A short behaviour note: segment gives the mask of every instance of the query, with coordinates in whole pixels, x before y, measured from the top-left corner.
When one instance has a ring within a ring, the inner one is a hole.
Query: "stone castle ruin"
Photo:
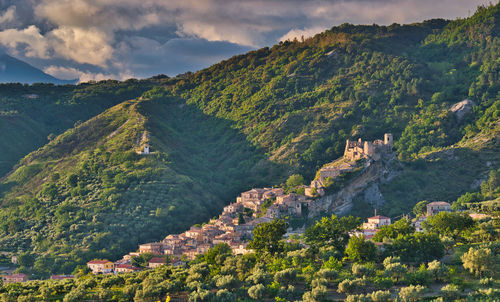
[[[365,158],[368,159],[379,160],[383,154],[390,153],[393,147],[393,137],[391,133],[385,133],[383,142],[380,138],[372,142],[366,141],[362,141],[360,137],[357,141],[354,141],[347,139],[346,144],[344,155],[344,158],[348,159],[353,161]]]

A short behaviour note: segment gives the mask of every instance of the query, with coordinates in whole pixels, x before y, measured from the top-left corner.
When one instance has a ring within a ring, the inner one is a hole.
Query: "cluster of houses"
[[[367,218],[367,222],[363,223],[362,227],[360,232],[356,233],[356,235],[364,235],[366,239],[371,239],[379,230],[381,226],[391,225],[391,218],[379,215]],[[427,206],[426,205],[427,210],[425,215],[418,217],[412,221],[412,225],[418,233],[423,231],[422,222],[426,220],[429,217],[444,211],[451,211],[451,206],[449,203],[442,201],[430,202]]]
[[[148,267],[153,268],[163,264],[182,265],[186,262],[180,259],[192,260],[198,255],[206,252],[216,244],[224,243],[230,246],[234,254],[244,254],[250,252],[246,247],[248,242],[253,236],[252,232],[255,226],[261,223],[285,216],[301,216],[303,207],[310,201],[305,196],[292,193],[286,194],[282,188],[255,188],[241,194],[234,203],[227,205],[217,219],[212,219],[201,227],[194,226],[182,233],[169,235],[159,242],[152,242],[139,245],[139,250],[125,255],[122,259],[115,263],[105,260],[92,260],[86,265],[96,274],[130,272],[139,269],[131,265],[132,257],[139,256],[146,253],[158,256],[150,260]]]

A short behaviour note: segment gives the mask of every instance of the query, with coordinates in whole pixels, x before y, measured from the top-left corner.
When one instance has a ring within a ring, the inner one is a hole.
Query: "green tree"
[[[287,179],[286,184],[288,191],[291,191],[295,189],[295,188],[304,184],[304,178],[302,175],[298,174],[293,174]]]
[[[347,258],[348,259],[353,262],[372,262],[376,260],[377,256],[377,249],[374,243],[370,241],[366,240],[364,236],[352,236],[349,240],[345,253]]]
[[[414,207],[413,209],[413,213],[418,217],[426,214],[426,207],[430,202],[426,200],[425,200],[418,202]]]
[[[400,236],[393,241],[391,245],[386,245],[386,253],[399,257],[404,261],[411,262],[428,262],[443,257],[444,253],[444,246],[437,235],[419,232],[402,236]]]
[[[222,265],[225,259],[231,255],[232,255],[232,251],[230,246],[226,243],[220,243],[215,245],[206,252],[203,257],[206,263],[212,265]]]
[[[18,264],[23,267],[29,268],[33,266],[36,258],[36,255],[29,252],[25,252],[18,255],[17,260]]]
[[[401,235],[407,235],[415,232],[414,228],[409,220],[405,218],[403,218],[392,224],[380,227],[378,232],[373,236],[372,240],[378,242],[382,242],[384,238],[394,239]]]
[[[439,261],[438,260],[434,260],[434,261],[428,263],[427,265],[427,269],[429,272],[433,277],[435,281],[442,281],[446,276],[448,272],[448,270],[447,266],[443,264]]]
[[[425,287],[418,285],[415,286],[411,285],[410,286],[401,288],[398,295],[402,302],[412,302],[420,300],[421,295],[425,289]]]
[[[306,229],[305,234],[306,242],[319,247],[326,246],[333,246],[340,255],[343,255],[345,248],[350,240],[349,232],[358,227],[361,221],[360,218],[349,216],[338,219],[336,215],[332,215],[331,217],[324,217],[314,225]]]
[[[491,275],[492,272],[495,272],[497,264],[496,257],[490,248],[478,248],[476,249],[471,247],[468,251],[461,256],[461,259],[463,263],[463,267],[471,272],[477,276],[482,277],[485,275]]]
[[[447,235],[452,236],[456,241],[462,234],[462,232],[471,228],[476,224],[471,217],[467,213],[447,212],[441,212],[437,214],[429,217],[426,222],[423,223],[424,229],[442,235]]]
[[[270,222],[266,222],[259,225],[253,230],[253,240],[249,243],[248,247],[255,250],[258,254],[262,254],[267,253],[271,255],[280,254],[283,250],[283,244],[281,240],[284,234],[286,233],[287,225],[284,220],[278,219]]]

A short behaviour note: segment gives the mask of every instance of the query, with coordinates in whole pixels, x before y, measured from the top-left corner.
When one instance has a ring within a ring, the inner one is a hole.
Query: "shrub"
[[[358,277],[369,276],[373,276],[375,272],[375,269],[372,267],[368,265],[354,263],[352,266],[352,271],[354,275]]]
[[[248,295],[253,299],[258,300],[262,299],[262,298],[265,294],[266,289],[264,285],[260,284],[258,284],[251,286],[248,290]]]
[[[369,294],[365,295],[363,294],[359,294],[361,295],[348,295],[345,300],[347,302],[370,302],[372,301],[371,298]]]
[[[391,295],[390,291],[386,290],[387,291],[383,291],[379,290],[381,291],[376,291],[371,293],[370,296],[373,302],[385,302],[390,301]]]
[[[296,277],[296,270],[291,268],[280,271],[278,271],[274,276],[274,280],[282,285],[287,285],[292,282],[295,281]]]
[[[460,296],[460,291],[457,285],[449,284],[447,285],[446,285],[441,288],[441,292],[443,295],[443,296],[452,301],[456,299]]]
[[[404,302],[409,302],[418,301],[425,288],[425,287],[418,285],[415,286],[411,285],[410,286],[401,288],[398,297]]]

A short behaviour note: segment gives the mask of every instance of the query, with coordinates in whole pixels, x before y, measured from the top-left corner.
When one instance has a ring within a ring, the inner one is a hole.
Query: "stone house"
[[[428,204],[427,205],[427,216],[431,216],[439,213],[440,212],[447,211],[447,212],[451,211],[451,206],[449,203],[442,201],[438,201],[436,202],[432,202]]]
[[[133,272],[140,271],[140,268],[133,266],[129,264],[120,264],[115,266],[115,272],[118,273],[122,273]]]
[[[22,273],[18,273],[20,274],[16,274],[4,275],[2,277],[2,281],[4,285],[7,284],[22,282],[24,282],[28,281],[28,276]]]
[[[163,254],[163,252],[164,244],[161,242],[155,242],[151,243],[148,243],[139,245],[139,252],[140,254],[147,253],[158,254],[156,255]]]
[[[370,230],[377,229],[382,226],[391,224],[391,219],[388,217],[377,215],[378,216],[371,217],[367,219],[369,221],[365,223],[364,222],[362,228],[365,229]]]
[[[110,261],[106,260],[92,260],[87,263],[87,265],[94,275],[95,274],[106,274],[113,273],[114,269],[114,263]]]
[[[161,257],[156,257],[158,258],[153,258],[149,260],[148,267],[151,268],[155,268],[166,264],[166,259]]]

